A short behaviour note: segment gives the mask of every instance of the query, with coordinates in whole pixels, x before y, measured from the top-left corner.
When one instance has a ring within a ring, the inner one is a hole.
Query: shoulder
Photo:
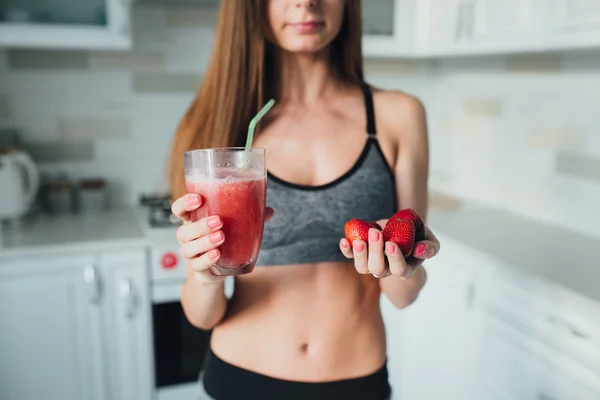
[[[382,133],[396,141],[411,142],[421,139],[426,139],[427,135],[426,111],[423,102],[415,96],[398,90],[384,90],[373,88],[373,94],[375,110],[378,124]]]
[[[377,115],[384,125],[388,125],[397,126],[396,130],[402,126],[412,125],[421,121],[426,118],[426,114],[425,107],[421,100],[415,96],[398,90],[389,90],[373,89],[373,96]]]

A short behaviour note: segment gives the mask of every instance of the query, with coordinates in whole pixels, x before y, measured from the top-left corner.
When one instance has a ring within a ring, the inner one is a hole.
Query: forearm
[[[380,280],[380,286],[381,290],[397,309],[401,309],[406,307],[413,303],[417,298],[420,291],[425,284],[427,277],[425,269],[423,267],[419,267],[414,272],[412,276],[407,280],[397,276],[390,276]]]
[[[181,301],[184,312],[189,322],[196,327],[205,330],[209,330],[216,326],[221,320],[225,314],[227,306],[227,300],[224,291],[224,282],[201,283],[196,279],[193,273],[189,273],[182,289]]]

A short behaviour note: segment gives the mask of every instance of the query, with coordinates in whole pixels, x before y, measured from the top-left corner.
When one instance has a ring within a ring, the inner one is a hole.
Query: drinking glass
[[[216,275],[226,276],[250,273],[254,268],[261,244],[263,234],[267,184],[265,150],[261,148],[252,148],[246,151],[243,147],[227,147],[195,150],[184,153],[184,162],[186,189],[188,193],[196,193],[203,197],[203,206],[192,213],[192,222],[208,216],[218,215],[223,223],[224,243],[218,247],[221,254],[220,259],[211,268],[211,272]]]

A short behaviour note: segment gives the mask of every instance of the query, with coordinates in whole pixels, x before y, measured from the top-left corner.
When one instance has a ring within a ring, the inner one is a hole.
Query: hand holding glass
[[[265,150],[258,148],[245,149],[232,147],[196,150],[184,152],[184,161],[186,188],[187,192],[201,195],[204,200],[203,206],[191,214],[194,222],[204,217],[218,215],[223,222],[224,243],[219,246],[221,256],[216,264],[211,267],[211,272],[216,275],[239,275],[252,272],[259,252],[263,234],[266,200],[266,173]]]

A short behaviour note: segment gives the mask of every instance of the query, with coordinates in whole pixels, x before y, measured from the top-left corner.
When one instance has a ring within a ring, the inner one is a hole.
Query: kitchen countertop
[[[600,303],[600,240],[583,234],[514,214],[508,211],[445,196],[430,196],[428,223],[432,230],[500,263],[569,289]],[[145,224],[146,210],[129,207],[124,207],[99,214],[85,215],[68,215],[57,217],[43,216],[32,220],[22,231],[3,235],[3,244],[0,248],[0,259],[35,256],[41,254],[109,250],[139,246],[146,246],[153,241],[174,240],[175,228],[162,229],[151,232]]]
[[[499,262],[501,264],[567,288],[592,300],[600,303],[600,240],[571,230],[517,215],[508,211],[463,201],[462,205],[455,205],[451,211],[442,209],[429,211],[428,224],[434,233],[438,233]],[[444,250],[442,242],[440,256]]]
[[[0,260],[8,258],[36,256],[41,254],[92,251],[107,249],[117,249],[146,245],[145,236],[134,209],[130,207],[115,208],[106,212],[84,215],[73,214],[57,216],[42,215],[30,218],[30,220],[23,223],[21,228],[12,232],[4,232],[0,237],[2,241],[0,248]]]

